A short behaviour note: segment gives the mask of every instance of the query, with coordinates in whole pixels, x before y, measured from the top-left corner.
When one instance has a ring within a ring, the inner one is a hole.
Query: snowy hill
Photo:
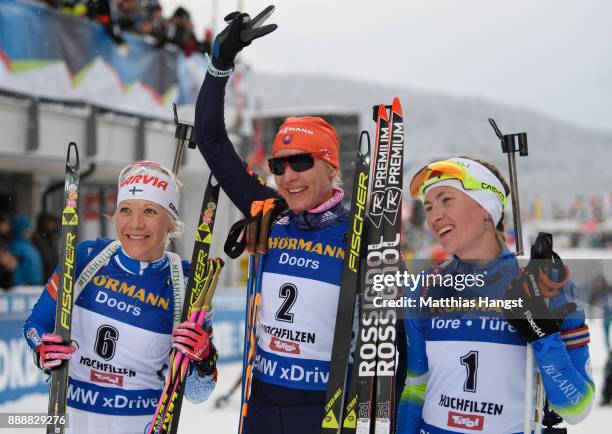
[[[277,75],[254,73],[249,78],[248,90],[251,96],[260,96],[264,111],[287,109],[288,113],[301,107],[329,107],[360,112],[363,127],[372,131],[371,105],[382,102],[390,104],[393,96],[400,96],[405,112],[406,138],[406,159],[410,164],[409,175],[432,158],[461,154],[475,155],[495,163],[507,174],[507,159],[501,152],[500,144],[487,120],[493,116],[503,133],[528,132],[529,156],[518,161],[521,200],[526,203],[539,197],[548,205],[555,201],[566,207],[575,195],[610,191],[609,183],[612,179],[608,165],[612,158],[612,134],[583,129],[523,107],[512,107],[476,98],[458,98],[440,94],[321,76]]]

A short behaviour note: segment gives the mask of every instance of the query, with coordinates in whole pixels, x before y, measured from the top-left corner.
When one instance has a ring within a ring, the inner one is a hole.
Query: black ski
[[[203,269],[209,256],[210,248],[220,189],[220,185],[211,173],[208,180],[202,204],[200,216],[196,233],[189,275],[183,299],[180,323],[188,320],[189,308],[197,299],[204,286]],[[184,392],[184,382],[174,395],[166,398],[170,399],[169,407],[172,417],[168,433],[177,434]]]
[[[336,433],[339,429],[339,423],[342,419],[343,402],[353,324],[355,300],[358,282],[361,251],[365,222],[369,183],[370,161],[370,141],[368,133],[363,131],[360,137],[355,168],[349,220],[349,226],[341,282],[334,335],[324,415],[322,423],[322,433]]]
[[[62,337],[63,341],[70,342],[71,338],[71,325],[74,300],[75,267],[78,221],[77,209],[79,192],[79,157],[77,145],[73,142],[69,142],[66,160],[64,196],[64,208],[62,214],[62,232],[60,250],[60,272],[57,293],[54,333]],[[63,434],[65,430],[68,383],[68,372],[69,364],[67,360],[61,367],[52,371],[49,398],[48,414],[52,423],[47,425],[47,434]],[[71,163],[71,157],[74,149],[74,163]]]
[[[357,343],[355,353],[350,385],[341,429],[341,433],[369,433],[371,424],[372,403],[376,372],[376,359],[379,311],[373,304],[373,299],[378,295],[373,289],[373,274],[382,272],[377,267],[378,260],[384,251],[382,222],[384,210],[384,203],[387,180],[390,135],[388,114],[384,105],[379,105],[376,115],[376,124],[375,157],[373,165],[371,195],[367,220],[366,242],[363,251],[366,260],[365,264],[361,263],[361,274],[363,278],[358,293],[359,311]]]
[[[384,211],[384,235],[382,259],[378,273],[391,276],[400,271],[402,258],[401,247],[401,213],[403,177],[404,135],[403,115],[399,99],[395,97],[391,109],[391,139],[388,158]],[[397,314],[396,307],[387,305],[382,306],[379,310],[379,315],[376,371],[375,426],[375,434],[390,434],[394,432],[395,412],[396,340]],[[384,301],[397,300],[400,292],[395,284],[385,285],[383,290],[379,293]]]

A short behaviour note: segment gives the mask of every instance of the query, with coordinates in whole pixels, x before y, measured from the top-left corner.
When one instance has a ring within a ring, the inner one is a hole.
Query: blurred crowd
[[[209,28],[205,29],[203,40],[198,40],[195,35],[190,14],[184,7],[178,7],[169,18],[164,18],[164,12],[158,0],[39,0],[52,7],[73,15],[87,17],[103,25],[107,31],[117,44],[121,45],[125,43],[124,36],[125,32],[141,34],[156,46],[160,47],[166,44],[172,44],[178,47],[188,56],[195,52],[210,53],[214,33]]]
[[[58,262],[58,253],[60,234],[60,225],[57,218],[43,212],[38,216],[36,228],[34,226],[31,218],[22,214],[11,215],[4,213],[0,213],[0,288],[9,289],[14,286],[31,285],[42,285],[47,278],[51,275]]]

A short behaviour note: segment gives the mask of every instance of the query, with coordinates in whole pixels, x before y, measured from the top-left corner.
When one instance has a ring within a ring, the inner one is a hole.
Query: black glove
[[[212,341],[209,342],[211,346],[209,355],[201,361],[194,364],[197,372],[200,377],[215,375],[216,371],[216,364],[218,357],[218,353]]]
[[[569,277],[569,271],[563,264],[560,258],[552,249],[552,237],[548,234],[540,234],[532,247],[531,254],[531,259],[526,267],[517,278],[513,280],[506,292],[506,300],[517,300],[512,308],[503,310],[504,317],[529,343],[555,333],[559,331],[564,318],[576,310],[577,305],[571,301],[551,311],[545,301],[545,297],[555,296],[566,283]],[[552,281],[552,270],[556,270],[558,281]]]
[[[506,293],[506,300],[517,300],[517,306],[509,309],[503,309],[503,313],[506,321],[512,325],[529,343],[555,333],[559,331],[564,318],[576,310],[576,304],[572,302],[565,304],[552,311],[547,305],[542,295],[535,295],[534,287],[538,286],[535,274],[527,269],[517,278],[513,280]]]
[[[233,67],[235,58],[238,52],[246,46],[250,45],[253,40],[264,36],[278,28],[276,24],[271,24],[260,27],[263,23],[275,10],[275,6],[268,6],[252,20],[248,14],[236,11],[229,14],[223,19],[229,24],[222,32],[218,34],[214,41],[212,50],[213,58],[213,64],[216,68],[227,70]]]

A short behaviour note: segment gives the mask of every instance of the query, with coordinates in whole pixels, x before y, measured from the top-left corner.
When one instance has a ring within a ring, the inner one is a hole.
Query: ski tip
[[[403,116],[403,113],[401,103],[398,97],[394,97],[392,105],[392,112]]]
[[[387,120],[388,118],[387,111],[384,104],[380,104],[378,107],[378,111],[377,115],[379,119],[380,118]]]

